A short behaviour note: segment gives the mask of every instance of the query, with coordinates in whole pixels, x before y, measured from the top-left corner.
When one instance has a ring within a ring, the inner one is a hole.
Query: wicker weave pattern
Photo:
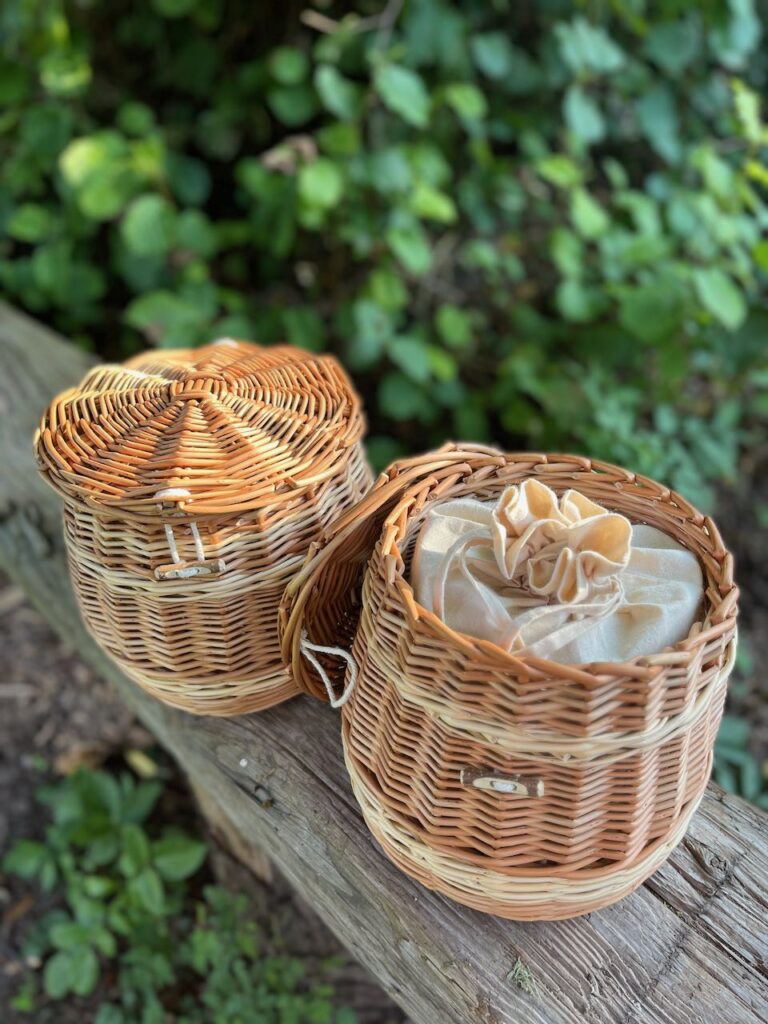
[[[194,350],[147,354],[122,367],[97,367],[77,388],[58,397],[46,413],[36,442],[41,470],[65,498],[65,534],[72,578],[85,621],[99,642],[136,682],[165,702],[195,713],[231,715],[261,710],[298,692],[281,659],[275,619],[280,596],[316,536],[366,492],[372,482],[360,442],[364,425],[358,399],[336,361],[287,347],[270,348],[231,342]]]
[[[360,669],[357,687],[342,713],[345,755],[354,788],[373,833],[393,860],[419,881],[478,909],[518,918],[554,918],[587,912],[623,896],[655,869],[680,837],[705,788],[735,645],[736,592],[731,560],[713,523],[668,489],[612,466],[568,456],[512,455],[465,445],[397,464],[360,505],[336,524],[328,541],[289,586],[281,612],[284,652],[292,657],[297,681],[316,696],[325,692],[298,648],[303,630],[313,643],[349,645]],[[535,474],[558,492],[573,486],[605,506],[666,531],[696,553],[704,569],[707,588],[702,617],[686,640],[665,652],[621,665],[568,666],[508,653],[490,643],[458,634],[417,604],[406,580],[413,543],[431,501],[469,495],[493,499],[509,484]],[[468,769],[482,777],[513,782],[522,792],[498,792],[461,781]],[[341,685],[339,666],[327,659],[327,672]]]

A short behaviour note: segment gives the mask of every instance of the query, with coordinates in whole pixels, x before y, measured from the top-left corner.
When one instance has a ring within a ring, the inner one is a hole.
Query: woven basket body
[[[280,657],[276,618],[282,592],[315,537],[368,490],[371,480],[360,442],[364,426],[358,399],[336,361],[286,347],[268,348],[226,341],[193,350],[149,353],[121,366],[97,367],[78,387],[57,397],[47,412],[35,442],[40,469],[64,499],[65,536],[72,579],[86,624],[101,645],[139,685],[166,703],[199,714],[233,715],[263,709],[299,692]]]
[[[284,651],[302,688],[322,698],[325,688],[306,656],[306,642],[350,649],[359,674],[342,712],[344,752],[353,787],[369,827],[390,858],[419,882],[479,910],[517,919],[558,919],[586,913],[627,895],[660,865],[681,838],[705,788],[735,646],[736,597],[731,560],[713,523],[668,489],[615,467],[566,456],[510,455],[464,445],[396,464],[359,506],[334,524],[332,534],[289,586],[281,611]],[[560,493],[572,486],[606,507],[666,531],[699,556],[706,582],[701,618],[686,640],[663,652],[622,664],[567,665],[503,651],[493,644],[457,633],[416,603],[407,580],[414,541],[432,502],[457,497],[497,498],[507,485],[534,475]],[[338,695],[345,685],[344,661],[324,654],[320,660]]]

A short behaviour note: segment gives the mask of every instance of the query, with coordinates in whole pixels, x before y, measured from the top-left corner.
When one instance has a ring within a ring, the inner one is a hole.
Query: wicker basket
[[[165,703],[199,714],[235,715],[263,709],[299,692],[281,660],[277,630],[277,606],[286,583],[301,564],[312,539],[365,493],[372,481],[360,441],[365,426],[357,396],[336,360],[288,347],[264,348],[227,339],[199,349],[147,353],[121,366],[98,366],[75,388],[58,396],[47,410],[35,441],[41,472],[64,498],[65,533],[71,574],[84,619],[98,642],[137,683]]]
[[[315,665],[322,665],[343,713],[343,745],[353,788],[369,827],[391,860],[419,882],[479,910],[521,920],[570,918],[612,903],[634,889],[661,864],[682,837],[704,791],[734,652],[737,595],[730,557],[713,522],[667,488],[623,469],[573,456],[509,455],[466,444],[395,464],[356,508],[342,516],[288,587],[280,612],[283,651],[302,690],[329,699]],[[664,651],[623,664],[569,666],[530,656],[509,654],[492,643],[455,632],[416,602],[407,580],[413,544],[427,510],[434,501],[458,497],[496,498],[506,486],[534,475],[560,493],[572,486],[606,507],[666,531],[698,556],[706,579],[703,616],[684,641]],[[336,645],[351,652],[351,659],[321,652]]]

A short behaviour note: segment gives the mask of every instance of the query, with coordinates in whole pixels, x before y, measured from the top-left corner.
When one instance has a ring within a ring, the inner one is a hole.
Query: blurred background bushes
[[[180,346],[229,335],[335,351],[352,372],[368,404],[375,462],[452,437],[494,441],[508,448],[584,450],[661,478],[709,508],[715,483],[735,476],[739,450],[764,429],[768,409],[767,314],[759,301],[768,268],[766,130],[759,107],[768,72],[761,17],[752,0],[567,2],[419,0],[305,6],[225,0],[5,0],[0,13],[0,285],[9,299],[109,358],[122,358],[147,345]]]

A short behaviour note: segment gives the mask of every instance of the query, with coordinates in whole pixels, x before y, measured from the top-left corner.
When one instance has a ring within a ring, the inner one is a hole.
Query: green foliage
[[[95,1024],[163,1024],[173,1006],[173,1019],[181,1024],[228,1024],[257,1020],[266,1024],[354,1024],[354,1014],[334,1005],[332,989],[308,976],[304,962],[274,952],[254,921],[249,919],[247,899],[214,886],[204,886],[201,899],[193,879],[206,861],[205,843],[177,829],[166,828],[158,835],[152,813],[161,791],[158,782],[136,782],[132,776],[82,770],[39,793],[52,818],[43,842],[19,840],[4,858],[4,871],[38,882],[42,889],[60,895],[62,905],[46,915],[28,935],[24,952],[29,960],[43,960],[42,990],[50,1000],[92,996],[99,985],[109,1001],[101,1000]],[[40,993],[35,975],[26,976],[12,1003],[19,1012],[34,1012]]]
[[[462,435],[507,446],[583,450],[665,479],[706,506],[714,483],[734,474],[740,446],[764,426],[768,399],[761,292],[767,270],[765,133],[760,100],[768,72],[754,0],[717,0],[705,5],[622,3],[475,4],[465,0],[409,0],[398,14],[378,0],[360,0],[357,13],[317,15],[320,29],[301,25],[275,4],[255,9],[241,0],[91,0],[86,4],[8,0],[2,14],[0,149],[0,284],[12,299],[114,358],[146,344],[186,345],[229,334],[331,349],[349,363],[368,402],[376,459]]]

